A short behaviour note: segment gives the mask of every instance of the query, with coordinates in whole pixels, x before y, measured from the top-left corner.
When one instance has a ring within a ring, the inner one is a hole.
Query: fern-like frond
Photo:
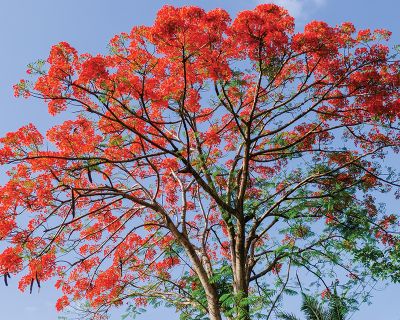
[[[301,320],[298,317],[293,314],[285,313],[280,313],[276,316],[280,319],[285,320]]]
[[[320,304],[316,298],[303,294],[303,303],[301,307],[302,312],[303,311],[307,318],[307,320],[328,320],[328,314],[324,309],[322,305]]]

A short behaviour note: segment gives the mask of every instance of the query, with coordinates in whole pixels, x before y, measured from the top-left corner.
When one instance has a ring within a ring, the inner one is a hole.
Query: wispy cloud
[[[258,0],[259,3],[274,3],[287,9],[291,15],[298,19],[302,20],[307,18],[310,13],[321,7],[325,5],[327,0]]]

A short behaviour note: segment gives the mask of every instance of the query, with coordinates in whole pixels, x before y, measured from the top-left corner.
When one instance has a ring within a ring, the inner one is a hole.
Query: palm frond
[[[280,319],[285,320],[299,320],[299,318],[293,314],[285,313],[280,313],[276,316]]]
[[[303,303],[301,307],[302,312],[303,311],[307,318],[307,320],[326,320],[327,318],[327,313],[324,309],[322,305],[320,304],[316,298],[303,294]]]
[[[347,312],[348,312],[346,305],[345,305],[340,297],[336,295],[334,295],[330,298],[329,305],[329,320],[345,320]]]

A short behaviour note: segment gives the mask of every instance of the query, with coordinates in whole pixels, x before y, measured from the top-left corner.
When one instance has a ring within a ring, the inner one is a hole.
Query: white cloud
[[[258,3],[274,3],[287,9],[291,15],[298,19],[303,19],[307,18],[310,13],[321,7],[325,5],[326,0],[271,0],[267,0],[263,1],[259,0]]]

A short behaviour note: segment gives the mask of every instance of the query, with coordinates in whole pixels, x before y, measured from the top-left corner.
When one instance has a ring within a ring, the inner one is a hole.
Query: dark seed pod
[[[75,198],[73,189],[70,190],[72,191],[71,198],[71,205],[72,217],[75,218]]]
[[[123,263],[122,259],[119,259],[120,273],[122,278],[123,272]]]
[[[36,282],[38,286],[39,289],[41,287],[39,277],[38,279],[38,275],[36,271]]]
[[[91,171],[88,167],[88,178],[91,184],[92,183],[93,183]]]
[[[34,281],[33,277],[31,280],[30,287],[30,294],[32,294],[33,287]]]

